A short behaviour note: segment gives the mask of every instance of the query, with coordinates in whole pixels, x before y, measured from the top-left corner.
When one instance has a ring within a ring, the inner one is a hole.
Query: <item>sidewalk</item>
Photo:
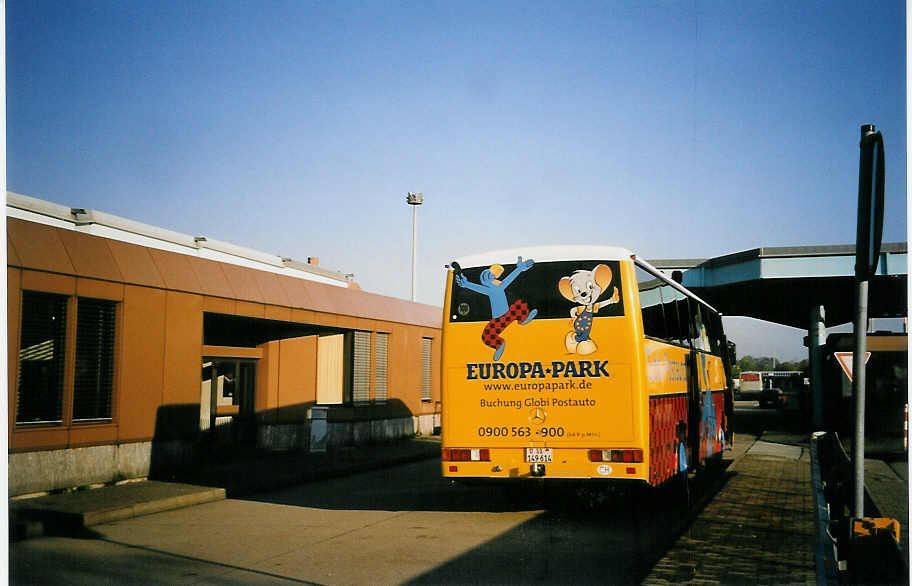
[[[807,436],[782,433],[767,433],[750,446],[736,447],[733,463],[725,473],[724,485],[697,515],[693,523],[654,567],[643,583],[648,585],[691,584],[816,584],[816,523],[809,448]],[[880,460],[866,460],[866,490],[882,515],[900,519],[907,560],[908,507],[906,482],[901,474]]]
[[[76,534],[93,525],[234,497],[281,488],[308,481],[351,474],[440,456],[440,437],[422,437],[387,443],[340,448],[324,453],[313,454],[304,452],[272,454],[255,458],[216,463],[180,478],[183,482],[167,482],[147,480],[93,489],[66,492],[33,498],[10,501],[10,539],[17,540],[55,534]]]
[[[815,547],[815,513],[812,489],[809,451],[805,447],[768,442],[761,439],[746,448],[742,455],[734,454],[735,460],[725,473],[724,485],[667,553],[654,567],[643,583],[650,585],[682,584],[816,584]]]

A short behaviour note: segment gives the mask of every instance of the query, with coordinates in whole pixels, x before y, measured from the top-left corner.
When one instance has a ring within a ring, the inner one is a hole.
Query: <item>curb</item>
[[[81,516],[81,524],[85,527],[147,515],[225,499],[226,491],[222,488],[212,488],[200,492],[142,502],[128,506],[102,510],[85,512]]]
[[[179,495],[162,497],[123,505],[83,510],[72,510],[76,507],[55,506],[43,502],[30,506],[27,501],[19,501],[16,506],[10,508],[9,541],[14,542],[50,535],[78,535],[84,533],[91,526],[212,502],[226,499],[226,492],[223,488],[201,487],[190,487],[191,491]]]

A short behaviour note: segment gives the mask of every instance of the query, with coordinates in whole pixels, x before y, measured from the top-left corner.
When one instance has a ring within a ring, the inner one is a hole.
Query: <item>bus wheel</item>
[[[681,473],[681,478],[682,504],[685,510],[689,509],[692,503],[692,496],[691,481],[688,473],[685,471]]]
[[[709,458],[706,463],[706,470],[709,477],[715,477],[721,474],[723,470],[723,452],[718,452]]]

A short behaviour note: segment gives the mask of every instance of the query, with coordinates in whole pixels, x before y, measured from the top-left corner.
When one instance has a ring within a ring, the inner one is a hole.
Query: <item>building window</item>
[[[64,382],[66,324],[68,297],[61,295],[23,291],[16,416],[16,424],[61,423]]]
[[[371,336],[370,332],[356,331],[353,335],[352,391],[352,399],[355,404],[365,404],[370,402],[370,342]]]
[[[377,403],[385,403],[388,397],[388,333],[377,333],[376,338],[375,361],[375,399]]]
[[[422,362],[421,399],[424,402],[429,402],[432,400],[431,391],[431,347],[432,340],[429,338],[422,338],[422,353],[421,358]]]
[[[111,418],[114,381],[114,363],[116,302],[111,301],[87,298],[77,298],[77,321],[73,411],[73,421],[104,420]]]
[[[16,412],[16,424],[61,424],[73,422],[110,421],[112,417],[115,360],[116,302],[106,300],[80,297],[75,299],[75,312],[69,315],[76,318],[76,328],[67,328],[69,296],[30,291],[23,291]],[[66,350],[68,345],[74,349],[72,362],[67,363]],[[69,381],[65,374],[71,367],[73,376]],[[73,405],[64,412],[64,403]]]

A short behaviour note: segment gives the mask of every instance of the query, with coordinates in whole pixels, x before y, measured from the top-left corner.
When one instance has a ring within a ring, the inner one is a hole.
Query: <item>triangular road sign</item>
[[[851,383],[853,379],[853,358],[854,352],[834,352],[834,355]],[[871,352],[866,352],[865,357],[865,365],[871,356]]]

